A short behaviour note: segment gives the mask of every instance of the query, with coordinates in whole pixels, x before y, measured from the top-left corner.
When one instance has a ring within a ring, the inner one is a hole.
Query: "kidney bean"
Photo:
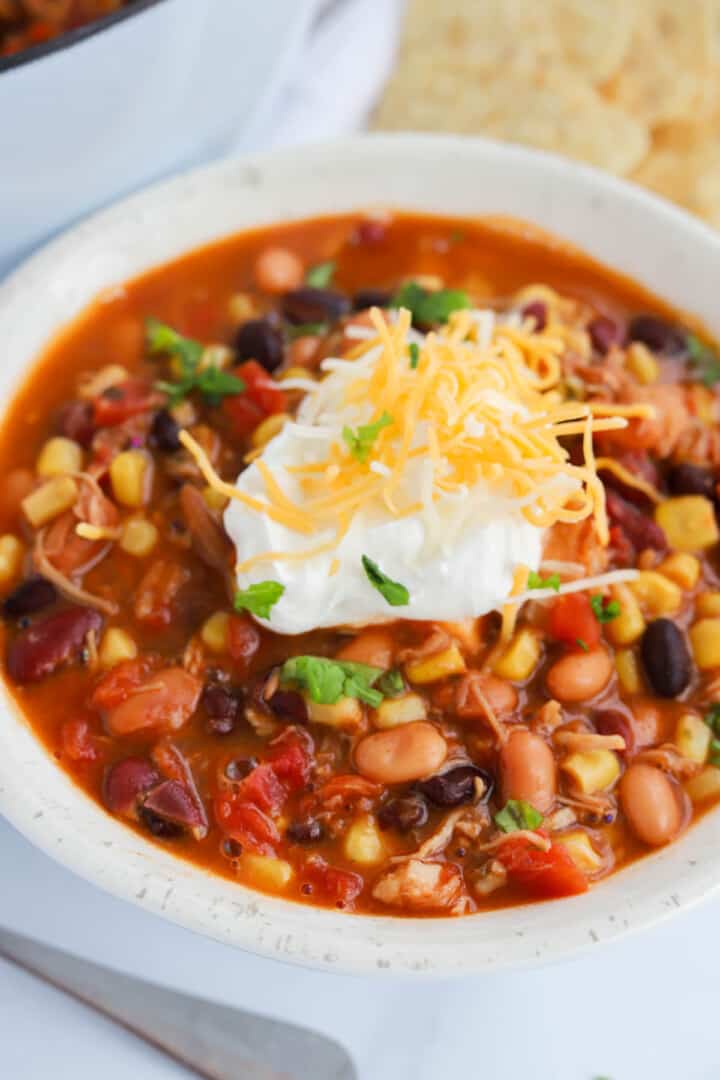
[[[690,682],[691,674],[691,661],[689,651],[683,634],[671,619],[661,618],[650,623],[646,628],[641,641],[641,655],[646,674],[653,689],[659,696],[669,698],[676,697],[684,691]]]
[[[111,812],[130,817],[135,816],[140,798],[153,787],[160,783],[160,776],[152,765],[140,758],[130,757],[113,764],[106,772],[103,784],[103,801]]]
[[[627,334],[629,341],[642,343],[655,352],[670,354],[675,354],[684,352],[686,348],[686,335],[677,327],[672,325],[662,318],[649,314],[640,314],[631,319],[628,328]]]
[[[371,245],[378,244],[384,240],[388,231],[389,222],[378,219],[368,218],[357,225],[354,234],[354,238],[357,243]]]
[[[620,709],[616,708],[596,712],[593,717],[593,722],[598,733],[604,735],[620,735],[625,741],[626,752],[632,753],[635,749],[636,739],[632,717]]]
[[[180,427],[168,411],[164,409],[155,412],[149,434],[150,445],[163,452],[172,453],[180,450],[181,444],[179,439]]]
[[[40,576],[33,576],[16,587],[5,600],[2,606],[2,614],[8,618],[18,618],[33,614],[54,603],[57,598],[57,591],[51,582]]]
[[[607,651],[600,647],[584,652],[571,652],[562,657],[551,666],[546,675],[547,688],[552,697],[562,702],[572,703],[585,701],[594,697],[605,689],[613,674],[613,662]]]
[[[306,820],[290,822],[286,830],[286,837],[293,843],[301,844],[305,845],[318,842],[322,840],[324,835],[324,831],[320,822],[314,819],[304,819]]]
[[[620,784],[620,798],[623,811],[631,829],[642,842],[651,846],[661,846],[674,839],[682,827],[684,815],[681,792],[666,774],[654,766],[639,762],[627,768]]]
[[[392,298],[391,291],[372,288],[360,289],[353,295],[352,306],[355,311],[365,310],[374,306],[381,308],[388,307]]]
[[[548,312],[547,305],[541,301],[532,301],[524,306],[521,311],[523,317],[529,318],[533,318],[535,322],[535,330],[539,332],[543,331],[547,324]]]
[[[364,737],[358,744],[355,751],[355,760],[358,771],[367,778],[385,784],[412,782],[433,773],[442,765],[447,755],[447,744],[442,736],[433,725],[424,721],[416,721],[395,728],[382,731]]]
[[[669,467],[667,475],[667,483],[669,491],[675,495],[687,495],[691,494],[702,495],[712,501],[716,499],[716,478],[713,470],[705,466],[684,463]]]
[[[96,430],[93,406],[91,402],[78,400],[70,402],[61,408],[57,418],[56,427],[59,433],[76,442],[85,448],[89,448]]]
[[[587,329],[593,348],[598,352],[605,355],[613,345],[621,345],[624,336],[622,327],[614,320],[606,316],[597,316],[588,324]]]
[[[242,325],[236,335],[234,344],[239,359],[244,360],[255,359],[267,372],[274,372],[281,364],[284,357],[284,346],[282,334],[266,319],[254,319],[246,322]]]
[[[50,674],[63,664],[78,656],[90,631],[100,632],[103,621],[101,615],[96,611],[88,607],[73,606],[45,617],[18,635],[10,645],[7,656],[7,671],[13,680],[20,683],[36,682]]]
[[[351,311],[351,301],[345,296],[335,291],[315,288],[305,286],[286,293],[283,297],[282,302],[283,313],[290,322],[296,324],[334,322]]]
[[[218,683],[212,683],[205,686],[202,692],[200,702],[208,717],[206,728],[211,734],[224,735],[232,732],[240,712],[240,702],[237,696],[224,686]]]
[[[483,803],[490,798],[494,785],[494,780],[486,771],[472,764],[461,765],[416,783],[415,789],[435,805],[442,807],[453,807],[473,800],[476,792],[476,780],[480,780],[484,787],[482,798]]]
[[[552,806],[555,798],[557,779],[556,763],[549,745],[536,734],[523,729],[512,732],[500,751],[500,786],[503,804],[510,799],[521,800],[529,803],[542,813],[546,813]]]
[[[207,823],[202,806],[184,784],[174,778],[164,781],[150,791],[143,804],[143,809],[152,813],[164,821],[189,829],[197,839],[202,839],[207,834]]]
[[[427,823],[429,816],[427,804],[423,799],[416,796],[410,795],[391,799],[382,806],[377,815],[380,828],[384,830],[390,828],[396,829],[400,832],[405,833],[415,828],[420,828]]]
[[[606,497],[607,512],[613,524],[619,527],[633,546],[638,551],[650,548],[660,552],[665,551],[667,547],[667,541],[663,530],[653,520],[614,491],[606,490]]]
[[[287,723],[294,724],[304,724],[308,722],[308,713],[306,701],[299,692],[291,690],[277,690],[270,698],[267,703],[272,712],[280,719]]]

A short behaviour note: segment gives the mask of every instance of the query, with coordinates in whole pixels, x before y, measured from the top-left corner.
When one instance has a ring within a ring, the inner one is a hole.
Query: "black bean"
[[[490,797],[494,784],[492,777],[485,771],[474,765],[469,764],[457,766],[414,785],[415,789],[437,806],[446,807],[456,806],[474,800],[476,789],[476,780],[480,780],[484,787],[482,798],[484,802]]]
[[[334,322],[351,311],[351,301],[345,296],[332,290],[318,289],[305,286],[287,293],[282,298],[283,313],[289,322],[296,324],[308,324],[328,322]]]
[[[673,698],[683,692],[689,684],[691,676],[691,662],[685,638],[680,630],[671,619],[661,618],[650,623],[645,630],[641,643],[641,655],[646,674],[653,689],[660,697]]]
[[[378,814],[378,822],[382,829],[394,828],[404,833],[416,828],[420,828],[427,823],[429,814],[426,802],[416,795],[393,798],[382,806]]]
[[[373,288],[360,289],[354,294],[352,304],[355,311],[364,310],[375,306],[381,308],[389,306],[392,296],[391,291]]]
[[[652,350],[659,353],[672,354],[683,353],[686,349],[686,336],[682,330],[659,317],[649,314],[643,314],[633,317],[628,326],[628,339],[633,342],[640,342]]]
[[[35,613],[51,605],[57,598],[57,591],[51,582],[40,576],[33,576],[16,587],[5,600],[2,606],[2,614],[8,618],[18,618]]]
[[[258,763],[257,759],[251,757],[244,759],[235,759],[229,762],[225,768],[225,774],[226,778],[234,782],[238,782],[244,779],[251,773]]]
[[[270,698],[267,703],[274,715],[287,723],[295,724],[308,722],[308,712],[306,702],[299,692],[291,690],[277,690]]]
[[[535,322],[535,331],[540,332],[546,328],[548,314],[547,305],[541,301],[533,301],[522,307],[522,315],[527,318],[532,318]]]
[[[300,821],[294,821],[289,824],[286,830],[286,836],[291,842],[304,845],[318,842],[323,839],[324,833],[321,823],[314,819],[308,819]]]
[[[183,828],[176,823],[169,821],[150,810],[142,806],[139,811],[139,816],[142,822],[152,835],[157,838],[164,839],[175,838],[183,834]]]
[[[283,361],[284,353],[283,336],[266,318],[247,321],[241,326],[235,338],[235,349],[240,360],[256,360],[266,371],[271,372],[277,369]]]
[[[155,413],[149,435],[150,445],[161,451],[171,453],[180,450],[181,444],[179,439],[180,427],[168,411],[163,409]]]
[[[225,735],[231,733],[239,716],[240,706],[240,700],[226,687],[216,683],[211,683],[204,687],[201,698],[201,703],[208,717],[206,728],[211,734]]]
[[[594,349],[601,354],[606,354],[613,345],[621,345],[624,336],[622,328],[616,321],[606,316],[597,316],[588,325],[587,330]]]
[[[711,500],[715,500],[716,492],[716,478],[713,470],[708,467],[686,463],[672,466],[667,473],[667,482],[670,492],[675,495],[683,495],[687,494],[702,495]]]
[[[238,858],[242,853],[242,845],[237,841],[231,838],[226,838],[221,845],[222,854],[231,859]]]

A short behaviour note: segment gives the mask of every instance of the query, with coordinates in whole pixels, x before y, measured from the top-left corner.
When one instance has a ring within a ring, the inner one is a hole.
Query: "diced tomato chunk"
[[[180,590],[190,579],[190,571],[181,564],[162,559],[157,559],[152,562],[139,583],[135,595],[134,609],[135,619],[158,631],[168,626],[172,620],[174,602]]]
[[[312,763],[313,743],[309,734],[291,728],[279,736],[269,747],[268,759],[276,776],[283,782],[288,791],[296,791],[306,786],[309,782]]]
[[[273,765],[268,763],[263,763],[256,766],[239,785],[237,796],[238,800],[251,803],[273,816],[279,813],[287,797],[287,792],[274,770]]]
[[[305,883],[312,885],[314,896],[334,902],[339,907],[345,909],[352,909],[354,902],[364,887],[364,882],[362,877],[354,872],[342,870],[327,863],[325,859],[315,854],[306,860],[302,875]]]
[[[260,647],[261,637],[259,629],[248,615],[230,615],[227,632],[228,650],[230,656],[235,663],[249,664]]]
[[[592,609],[589,598],[583,593],[570,593],[555,600],[551,606],[549,624],[550,633],[554,638],[571,646],[592,648],[600,642],[601,634],[600,625]]]
[[[285,393],[260,364],[253,360],[249,360],[234,369],[234,374],[245,382],[245,389],[242,393],[226,397],[223,403],[223,410],[231,422],[235,432],[239,436],[249,435],[259,423],[269,415],[286,411],[287,407],[287,398]]]
[[[154,408],[165,399],[144,379],[132,378],[116,386],[110,387],[93,400],[93,418],[96,426],[101,427],[118,425],[134,416]]]
[[[61,737],[62,753],[65,757],[74,762],[89,762],[97,760],[99,756],[99,751],[94,741],[89,722],[84,719],[74,719],[65,722],[61,729]]]
[[[227,835],[234,839],[246,849],[261,854],[274,854],[276,846],[280,840],[280,836],[274,823],[265,813],[252,803],[239,801],[233,796],[223,794],[216,797],[214,803],[215,818],[220,829]]]
[[[509,837],[498,850],[497,857],[507,870],[510,880],[530,896],[537,898],[554,898],[579,894],[588,890],[588,882],[585,876],[573,861],[568,851],[561,844],[553,843],[547,852],[532,846],[525,839]]]

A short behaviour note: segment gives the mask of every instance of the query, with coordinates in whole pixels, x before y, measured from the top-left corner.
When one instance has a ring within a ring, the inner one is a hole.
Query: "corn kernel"
[[[655,520],[664,532],[670,547],[680,552],[691,552],[705,549],[715,544],[720,538],[713,505],[709,499],[700,495],[686,495],[668,498],[657,506],[655,512]]]
[[[426,658],[409,662],[405,667],[405,674],[410,682],[421,684],[434,682],[449,676],[464,673],[467,668],[461,652],[455,644],[444,650]]]
[[[417,694],[409,693],[398,697],[385,699],[377,708],[374,715],[374,726],[381,729],[392,728],[404,724],[427,719],[427,709],[424,700]]]
[[[629,649],[621,649],[616,652],[615,659],[615,664],[618,677],[622,687],[626,693],[633,694],[638,693],[641,688],[641,676],[638,662],[635,653]]]
[[[385,855],[385,845],[372,815],[363,815],[355,820],[347,831],[344,842],[344,853],[347,859],[353,862],[365,865],[372,865],[381,862]]]
[[[323,704],[315,702],[311,698],[306,698],[306,702],[310,721],[346,731],[355,731],[361,728],[363,724],[363,712],[361,704],[357,699],[349,697],[343,697],[333,704]]]
[[[135,557],[142,558],[150,554],[159,539],[159,531],[153,523],[142,517],[131,517],[125,521],[119,544],[122,550]]]
[[[650,615],[654,617],[665,616],[676,613],[682,605],[682,592],[678,585],[662,574],[654,570],[641,570],[636,579],[630,583],[630,588],[639,601],[643,609]]]
[[[176,404],[169,410],[172,417],[180,427],[191,427],[197,423],[197,410],[191,401],[187,399]]]
[[[110,627],[104,633],[99,647],[98,656],[101,667],[110,669],[122,661],[136,658],[138,652],[136,643],[128,633],[119,627]]]
[[[625,363],[627,368],[641,384],[648,385],[656,382],[659,376],[659,366],[657,360],[646,346],[639,342],[634,342],[627,348]]]
[[[222,513],[228,505],[229,499],[215,488],[208,485],[203,488],[202,493],[207,506],[214,511]]]
[[[24,556],[24,547],[21,541],[15,536],[11,534],[0,535],[0,586],[4,586],[12,582],[20,572]]]
[[[702,593],[696,599],[695,611],[698,616],[711,617],[720,616],[720,592],[714,591]]]
[[[645,629],[646,624],[637,599],[633,592],[625,584],[619,584],[612,587],[610,591],[613,600],[617,601],[620,607],[620,613],[606,625],[606,631],[609,638],[616,645],[628,645],[633,643],[641,637]]]
[[[228,304],[228,316],[233,322],[240,323],[247,321],[253,318],[258,312],[255,302],[252,296],[247,293],[242,292],[231,295]]]
[[[137,449],[120,452],[112,461],[110,467],[110,478],[114,496],[122,505],[134,508],[143,506],[149,499],[151,490],[153,466],[152,459],[147,452]]]
[[[720,768],[708,765],[699,773],[684,784],[684,789],[692,802],[697,803],[713,798],[720,797]]]
[[[250,853],[243,853],[241,860],[241,866],[256,885],[272,890],[278,890],[285,889],[295,875],[292,865],[288,862],[278,858]]]
[[[305,368],[298,366],[294,366],[288,368],[280,374],[279,379],[281,381],[286,381],[292,379],[297,379],[301,378],[306,380],[315,381],[315,377],[312,372]]]
[[[69,476],[51,478],[23,499],[21,505],[26,518],[33,527],[38,528],[72,507],[76,502],[78,495],[78,488],[75,480]]]
[[[262,448],[273,438],[280,432],[289,418],[289,415],[285,413],[277,413],[269,416],[258,425],[253,432],[251,439],[252,445],[256,448]]]
[[[700,577],[700,563],[696,557],[687,553],[677,552],[665,558],[658,568],[659,572],[686,590],[694,588]]]
[[[603,860],[593,846],[587,833],[579,830],[553,835],[553,842],[563,846],[581,871],[587,874],[591,874],[600,870],[603,865]]]
[[[706,762],[709,753],[712,734],[710,727],[697,715],[690,713],[681,716],[677,722],[675,736],[675,743],[682,755],[692,761],[702,764]]]
[[[234,359],[234,351],[228,346],[220,344],[207,345],[203,350],[197,369],[202,371],[212,367],[221,370],[228,368]]]
[[[537,633],[527,627],[520,630],[513,638],[493,668],[495,674],[510,681],[520,682],[529,678],[539,663],[541,652],[541,641]]]
[[[720,618],[703,618],[690,627],[689,636],[696,665],[701,670],[709,670],[720,666]]]
[[[38,476],[45,477],[61,476],[82,471],[83,455],[82,450],[78,443],[71,439],[58,436],[50,439],[45,443],[38,457],[36,464],[36,471]]]
[[[579,789],[584,794],[591,794],[607,789],[612,786],[620,774],[620,766],[618,757],[614,752],[607,750],[593,750],[570,754],[561,764],[561,769],[570,775]]]
[[[214,653],[221,654],[227,652],[228,640],[229,613],[217,611],[207,619],[201,628],[200,635],[203,644]]]

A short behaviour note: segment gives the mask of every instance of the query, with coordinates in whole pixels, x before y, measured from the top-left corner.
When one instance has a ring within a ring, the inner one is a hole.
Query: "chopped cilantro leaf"
[[[383,699],[383,691],[372,688],[383,674],[382,669],[362,664],[311,656],[297,656],[286,661],[280,671],[280,681],[284,684],[293,684],[308,691],[312,700],[319,704],[334,704],[343,697],[353,697],[365,702],[373,707],[377,707]]]
[[[543,822],[543,815],[536,810],[533,806],[522,800],[509,799],[505,805],[494,817],[495,824],[505,833],[526,829],[533,830],[537,829]]]
[[[311,267],[307,272],[305,278],[305,282],[309,287],[321,289],[327,287],[330,283],[333,277],[336,267],[336,262],[333,260],[328,260]]]
[[[287,335],[290,341],[300,337],[311,336],[319,336],[327,332],[329,326],[325,323],[302,323],[304,324],[290,325],[286,328]]]
[[[405,682],[401,672],[395,668],[382,675],[377,684],[377,689],[381,691],[385,697],[396,697],[403,693],[405,689]]]
[[[376,439],[381,430],[393,423],[393,418],[385,411],[378,420],[370,424],[359,426],[356,432],[346,425],[342,430],[342,437],[348,446],[352,456],[361,463],[366,462]]]
[[[543,579],[536,571],[530,571],[527,581],[527,587],[529,590],[540,589],[544,589],[548,588],[558,592],[560,588],[561,582],[559,574],[555,573]]]
[[[167,394],[169,405],[175,405],[193,391],[201,392],[210,406],[218,406],[224,397],[240,394],[246,388],[243,380],[211,363],[200,367],[205,350],[203,345],[180,334],[171,327],[151,317],[146,322],[146,340],[150,355],[167,355],[178,361],[179,377],[174,381],[159,380],[155,383],[156,388]]]
[[[408,345],[408,350],[410,358],[410,368],[414,370],[418,367],[420,353],[418,343],[413,342]]]
[[[408,589],[400,583],[394,581],[384,574],[378,565],[366,555],[362,555],[362,564],[369,581],[381,594],[390,606],[404,606],[409,603],[410,597]]]
[[[720,379],[720,359],[716,353],[706,345],[694,334],[687,334],[686,339],[686,345],[690,363],[696,368],[703,384],[708,387],[714,386]]]
[[[621,613],[621,606],[617,600],[607,600],[600,594],[593,594],[590,599],[591,608],[597,619],[600,623],[607,623],[618,617]]]
[[[575,639],[576,643],[581,650],[585,652],[589,652],[589,647],[586,641],[579,637]]]
[[[285,592],[285,586],[273,580],[268,580],[250,585],[247,589],[235,591],[234,606],[236,611],[246,610],[260,618],[269,619],[272,607],[276,604]]]
[[[393,306],[410,309],[414,322],[421,325],[427,325],[446,322],[454,311],[469,308],[471,304],[468,294],[462,290],[442,289],[431,293],[416,282],[411,281],[402,286],[393,298]]]

